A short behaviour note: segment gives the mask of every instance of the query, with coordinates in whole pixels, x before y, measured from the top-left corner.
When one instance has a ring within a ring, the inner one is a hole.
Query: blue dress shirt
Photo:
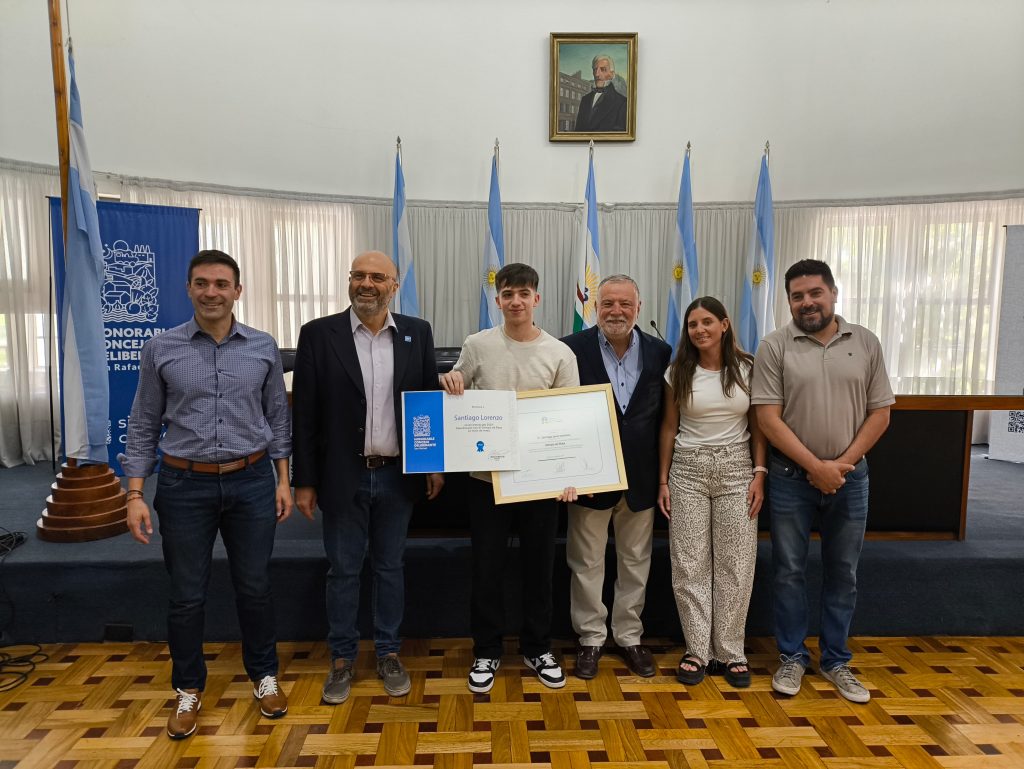
[[[617,355],[614,349],[603,333],[598,329],[598,339],[603,361],[617,401],[621,412],[625,413],[642,369],[642,361],[640,355],[640,344],[638,332],[634,326],[631,335],[629,345],[621,360]]]
[[[138,386],[129,421],[125,452],[118,457],[126,477],[146,477],[154,471],[157,445],[164,454],[199,462],[224,463],[267,449],[271,459],[289,458],[291,451],[291,421],[279,351],[271,335],[233,321],[228,335],[219,344],[199,327],[194,318],[151,339],[142,348]]]

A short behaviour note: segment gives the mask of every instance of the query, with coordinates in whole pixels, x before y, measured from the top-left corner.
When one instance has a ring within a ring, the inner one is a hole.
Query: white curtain
[[[1002,268],[1005,246],[1005,225],[1024,221],[1024,198],[1000,200],[844,207],[785,208],[776,213],[777,275],[801,258],[816,258],[830,263],[839,285],[838,313],[873,330],[879,337],[886,354],[887,371],[897,392],[907,394],[984,394],[993,392]],[[780,282],[776,304],[777,321],[786,318],[784,291]]]
[[[840,285],[839,310],[848,320],[867,326],[880,336],[894,388],[900,393],[984,394],[992,390],[1005,224],[1024,223],[1024,192],[998,199],[925,202],[777,203],[775,317],[780,326],[790,318],[781,279],[790,264],[808,257],[829,261]],[[391,252],[391,200],[310,196],[131,178],[121,179],[123,201],[200,207],[200,247],[224,249],[240,262],[244,290],[238,309],[239,320],[271,332],[282,347],[294,347],[302,323],[347,307],[347,272],[354,257],[369,248]],[[58,190],[53,170],[0,160],[0,240],[3,246],[3,273],[0,285],[0,460],[5,466],[49,457],[49,409],[46,369],[49,256],[45,196]],[[422,315],[432,322],[437,346],[457,346],[477,328],[486,210],[484,203],[409,201],[410,229]],[[559,336],[571,331],[575,270],[574,255],[582,211],[576,204],[506,204],[503,208],[507,261],[523,261],[536,267],[541,277],[538,325]],[[672,265],[675,206],[670,204],[620,204],[600,207],[602,272],[626,272],[640,283],[643,302],[640,323],[649,332],[652,318],[663,330]],[[701,293],[717,296],[736,314],[753,224],[751,203],[696,205],[695,220]]]
[[[51,421],[50,392],[57,393],[56,326],[51,330],[51,307],[48,195],[60,196],[60,183],[56,172],[13,165],[0,170],[0,465],[8,466],[45,460],[51,456]],[[53,415],[55,432],[59,432],[59,408],[55,403]],[[52,363],[52,381],[48,376]]]

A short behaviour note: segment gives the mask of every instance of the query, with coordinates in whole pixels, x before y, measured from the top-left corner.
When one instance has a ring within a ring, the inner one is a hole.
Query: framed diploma
[[[627,482],[611,385],[606,384],[560,389],[526,391],[517,393],[519,469],[492,473],[495,500],[497,504],[559,497],[565,487],[573,486],[581,494],[627,489]]]

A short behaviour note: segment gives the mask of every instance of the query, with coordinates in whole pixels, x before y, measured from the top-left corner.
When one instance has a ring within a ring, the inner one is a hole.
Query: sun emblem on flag
[[[759,286],[767,279],[767,267],[763,264],[756,265],[752,274],[752,285]]]
[[[674,281],[678,283],[681,282],[684,276],[685,272],[683,264],[680,262],[678,262],[673,265],[672,273],[672,277]]]
[[[590,301],[591,297],[595,296],[598,285],[600,281],[600,276],[592,270],[591,266],[588,262],[586,269],[585,285],[581,286],[577,285],[577,297],[582,306],[583,317],[586,322],[590,322],[595,313],[595,308],[594,303]]]
[[[495,286],[496,278],[496,274],[498,270],[497,266],[491,264],[487,269],[483,277],[483,281],[485,286],[493,288]]]

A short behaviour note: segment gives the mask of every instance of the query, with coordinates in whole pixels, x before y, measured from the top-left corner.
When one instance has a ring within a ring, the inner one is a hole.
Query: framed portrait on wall
[[[637,33],[550,33],[550,82],[549,141],[635,141],[636,134]]]

